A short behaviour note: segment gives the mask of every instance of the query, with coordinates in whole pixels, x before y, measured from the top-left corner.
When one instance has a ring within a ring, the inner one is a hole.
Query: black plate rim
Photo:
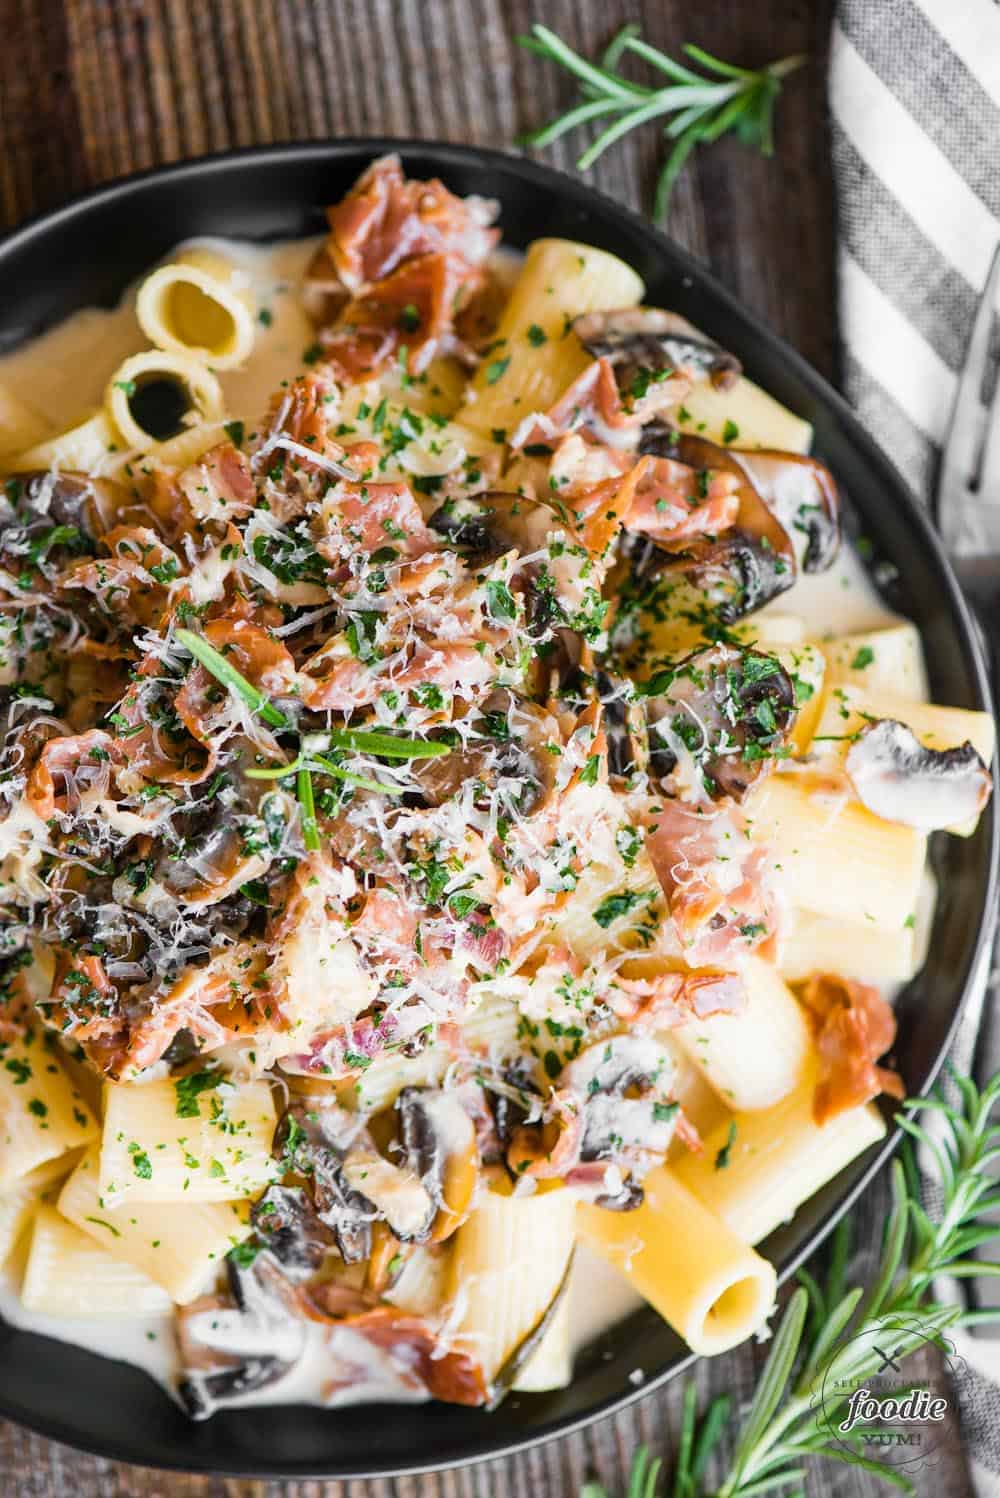
[[[866,430],[843,396],[794,349],[774,332],[686,250],[648,220],[579,178],[511,152],[430,138],[347,136],[237,148],[189,158],[122,176],[71,197],[57,207],[37,213],[0,237],[0,259],[29,245],[34,236],[70,228],[74,219],[100,206],[122,202],[152,184],[197,181],[265,161],[335,160],[354,154],[425,154],[446,165],[495,167],[518,175],[533,185],[617,215],[655,248],[665,249],[686,275],[703,287],[714,302],[749,325],[758,341],[787,365],[820,405],[832,411],[846,430],[851,444],[880,475],[905,514],[917,547],[931,554],[945,589],[947,606],[955,618],[980,709],[994,711],[993,696],[976,625],[925,507],[916,502],[899,470]],[[340,1464],[334,1467],[213,1464],[195,1469],[183,1461],[138,1455],[131,1446],[88,1441],[75,1426],[54,1418],[41,1418],[15,1401],[6,1400],[0,1415],[54,1440],[107,1459],[142,1463],[163,1471],[194,1472],[237,1478],[358,1480],[423,1475],[518,1454],[556,1438],[569,1435],[622,1410],[686,1371],[698,1358],[691,1352],[637,1385],[600,1400],[584,1414],[556,1419],[523,1438],[484,1440],[474,1447],[443,1451],[433,1462],[403,1465]],[[1000,818],[992,804],[988,811],[988,868],[970,956],[959,979],[961,991],[942,1044],[918,1094],[924,1097],[933,1088],[984,966],[1000,916]],[[850,1189],[831,1207],[805,1243],[780,1268],[781,1285],[818,1248],[896,1152],[904,1132],[894,1124]]]

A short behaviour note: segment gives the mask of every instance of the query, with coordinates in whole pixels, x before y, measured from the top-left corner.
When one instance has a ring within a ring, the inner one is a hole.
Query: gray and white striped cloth
[[[842,389],[922,500],[929,501],[938,458],[978,301],[1000,234],[1000,0],[839,0],[831,44],[830,87],[833,158],[839,217],[838,264]],[[1000,1342],[963,1334],[957,1338],[966,1369],[957,1384],[963,1433],[979,1498],[1000,1498]],[[984,1078],[1000,1068],[1000,993],[992,976],[984,973],[951,1057],[958,1069]],[[877,1216],[884,1202],[867,1203]]]

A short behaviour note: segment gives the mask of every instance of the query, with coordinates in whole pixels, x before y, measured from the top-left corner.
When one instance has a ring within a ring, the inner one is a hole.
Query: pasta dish
[[[475,1406],[564,1385],[595,1321],[647,1301],[697,1353],[718,1353],[763,1329],[774,1305],[776,1271],[757,1245],[886,1130],[878,1095],[903,1096],[893,1061],[893,989],[918,971],[933,901],[928,836],[971,834],[990,793],[991,717],[929,703],[918,631],[882,606],[842,528],[837,481],[809,452],[810,427],[747,379],[736,359],[673,311],[648,306],[636,272],[607,251],[557,238],[501,249],[494,203],[407,178],[393,157],[376,160],[329,215],[324,238],[264,249],[216,240],[184,244],[111,311],[86,310],[0,362],[3,997],[0,1015],[0,1311],[8,1321],[146,1365],[197,1420],[233,1403],[432,1398]]]

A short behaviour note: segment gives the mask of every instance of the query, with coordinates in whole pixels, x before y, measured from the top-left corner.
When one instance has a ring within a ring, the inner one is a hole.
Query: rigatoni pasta
[[[151,1203],[224,1202],[258,1193],[272,1176],[271,1143],[275,1125],[275,1113],[270,1089],[264,1081],[235,1086],[222,1077],[212,1079],[214,1085],[196,1093],[169,1082],[109,1085],[106,1090],[100,1166],[100,1193],[104,1202],[113,1207],[126,1200]]]
[[[885,1136],[886,1124],[872,1103],[849,1108],[821,1126],[813,1119],[813,1092],[817,1075],[812,1065],[798,1088],[773,1109],[738,1114],[705,1138],[703,1152],[687,1156],[676,1165],[677,1177],[745,1243],[758,1244],[779,1225],[791,1219],[796,1209],[849,1163]]]
[[[971,825],[988,795],[992,726],[983,716],[926,703],[919,635],[879,609],[841,535],[836,480],[808,451],[810,427],[747,380],[734,356],[670,309],[644,306],[641,278],[608,251],[556,238],[498,256],[494,204],[406,178],[396,158],[383,158],[329,212],[325,241],[273,260],[244,246],[184,248],[149,275],[108,323],[107,354],[60,413],[0,364],[2,466],[0,675],[5,691],[0,852],[6,937],[0,1046],[0,1261],[13,1317],[117,1318],[176,1347],[171,1386],[193,1419],[254,1399],[434,1398],[483,1407],[569,1382],[594,1255],[705,1355],[765,1329],[777,1272],[753,1246],[886,1130],[875,1098],[900,1096],[888,986],[916,972],[929,920],[928,837]]]
[[[108,419],[128,449],[143,453],[183,432],[188,426],[215,422],[221,417],[223,409],[222,393],[216,377],[187,351],[152,350],[131,357],[118,367],[108,385],[105,398]]]
[[[733,1347],[760,1330],[773,1307],[776,1283],[775,1269],[736,1236],[693,1196],[668,1167],[660,1167],[647,1178],[645,1202],[633,1213],[609,1213],[592,1206],[580,1207],[581,1231],[586,1242],[620,1269],[695,1352],[711,1356]]]
[[[139,1271],[107,1253],[50,1206],[42,1205],[34,1217],[21,1294],[26,1309],[51,1316],[129,1318],[166,1313],[172,1305],[168,1294]]]
[[[218,371],[241,366],[253,351],[255,309],[247,275],[224,256],[206,247],[190,247],[145,278],[136,297],[136,317],[149,342],[168,352],[193,355]]]

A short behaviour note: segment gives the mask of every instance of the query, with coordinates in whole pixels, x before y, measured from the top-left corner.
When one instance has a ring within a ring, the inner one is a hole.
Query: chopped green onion
[[[297,773],[297,795],[301,808],[301,818],[304,844],[308,851],[319,851],[321,845],[316,818],[311,774],[308,768],[300,767]]]
[[[402,737],[376,731],[346,729],[330,731],[330,741],[332,746],[378,755],[386,758],[411,759],[439,757],[451,753],[451,746],[440,742]]]
[[[288,719],[261,691],[250,683],[227,659],[202,637],[189,630],[181,628],[176,631],[176,638],[220,683],[239,696],[266,722],[273,727],[286,728],[290,726]]]

